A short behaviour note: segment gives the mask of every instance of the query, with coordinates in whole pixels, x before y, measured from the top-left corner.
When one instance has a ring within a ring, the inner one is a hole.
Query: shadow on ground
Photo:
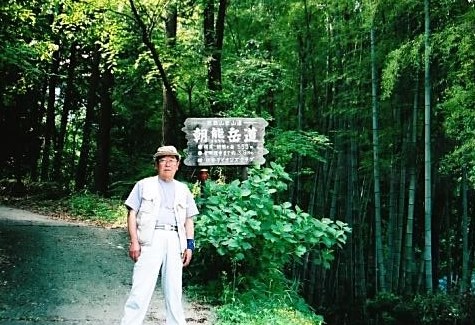
[[[29,324],[55,325],[62,324],[118,324],[122,313],[122,308],[129,290],[133,264],[127,257],[127,235],[124,229],[107,229],[55,220],[20,210],[0,206],[0,324],[16,325]],[[210,307],[187,301],[185,305],[189,324],[212,324]],[[164,324],[161,289],[157,288],[145,324]]]

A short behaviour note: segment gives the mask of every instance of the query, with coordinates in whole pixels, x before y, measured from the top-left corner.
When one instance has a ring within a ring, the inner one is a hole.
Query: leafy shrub
[[[369,314],[371,318],[379,317],[384,320],[382,324],[399,324],[428,325],[436,324],[443,325],[455,324],[466,317],[462,305],[458,296],[442,293],[421,295],[417,295],[413,297],[401,297],[391,293],[383,293],[368,301],[367,308]]]
[[[379,293],[376,297],[372,299],[367,302],[367,309],[368,313],[373,314],[384,312],[392,312],[396,306],[401,302],[401,297],[398,296],[392,293]]]
[[[420,296],[416,296],[413,301],[414,309],[417,311],[419,323],[424,325],[437,324],[454,324],[456,320],[461,319],[461,310],[459,300],[454,296],[443,293]]]
[[[206,256],[213,255],[213,267],[217,275],[224,271],[233,273],[236,282],[249,285],[255,279],[270,281],[274,278],[280,279],[283,268],[293,257],[300,257],[311,249],[318,248],[319,254],[315,260],[317,264],[328,266],[333,257],[333,249],[345,243],[347,234],[350,230],[345,223],[324,218],[317,219],[288,202],[277,204],[274,201],[278,193],[288,188],[286,182],[292,181],[281,165],[271,162],[271,168],[250,167],[248,178],[243,181],[235,180],[228,184],[218,181],[207,181],[204,187],[203,195],[197,201],[202,208],[200,216],[196,221],[198,249],[206,251]]]
[[[401,305],[402,298],[392,293],[380,293],[373,299],[367,301],[366,307],[368,314],[369,318],[376,319],[380,318],[383,320],[382,324],[394,324],[395,320],[394,316],[395,310],[398,306],[407,306],[405,305]],[[407,319],[408,324],[412,324],[413,317],[412,316]],[[406,312],[409,314],[410,310]]]

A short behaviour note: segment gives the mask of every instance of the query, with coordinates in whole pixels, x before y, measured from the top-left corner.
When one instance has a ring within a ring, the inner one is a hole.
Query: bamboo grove
[[[475,159],[475,4],[474,0],[400,1],[360,0],[184,0],[4,0],[0,5],[0,119],[1,147],[0,154],[2,189],[21,194],[30,184],[41,184],[43,194],[53,196],[86,189],[107,196],[123,196],[131,182],[150,172],[150,154],[161,142],[185,148],[182,126],[186,117],[262,117],[269,121],[266,161],[279,162],[294,178],[287,198],[313,215],[341,220],[349,224],[353,232],[328,271],[312,264],[312,252],[293,264],[288,274],[299,281],[302,294],[310,305],[329,312],[340,325],[355,315],[349,306],[358,306],[381,293],[408,295],[438,292],[465,294],[471,290],[475,235],[473,231]],[[183,174],[192,175],[194,171],[184,169]]]

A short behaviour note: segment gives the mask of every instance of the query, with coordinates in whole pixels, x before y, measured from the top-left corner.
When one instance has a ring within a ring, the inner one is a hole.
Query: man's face
[[[159,176],[164,180],[169,180],[173,179],[175,174],[178,170],[179,162],[175,156],[162,156],[156,160],[155,167],[157,171]]]

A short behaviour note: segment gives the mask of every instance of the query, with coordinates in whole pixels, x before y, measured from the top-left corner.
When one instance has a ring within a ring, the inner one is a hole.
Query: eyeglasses
[[[165,165],[168,164],[172,165],[170,164],[174,164],[178,161],[175,159],[160,159],[158,160],[159,164]]]

